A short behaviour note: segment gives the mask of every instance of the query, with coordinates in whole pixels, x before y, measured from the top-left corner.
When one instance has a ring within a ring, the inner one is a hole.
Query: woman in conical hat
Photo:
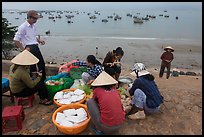
[[[39,59],[37,58],[31,53],[27,50],[24,50],[24,51],[20,53],[10,61],[13,63],[10,67],[9,76],[10,88],[13,95],[17,97],[25,97],[30,96],[36,93],[37,92],[39,93],[40,101],[39,103],[42,104],[47,105],[51,105],[53,102],[49,100],[48,95],[48,93],[44,82],[42,80],[41,82],[42,74],[43,73],[37,72],[36,71],[37,76],[34,80],[30,75],[30,65],[33,65],[38,63],[39,61]]]
[[[168,46],[164,48],[165,52],[161,55],[160,59],[162,60],[160,70],[159,77],[163,77],[163,75],[165,68],[167,68],[167,72],[166,77],[168,79],[170,75],[171,62],[173,61],[174,57],[172,52],[174,52],[174,49],[170,46]]]
[[[120,98],[119,91],[115,88],[115,84],[119,83],[111,76],[104,71],[102,71],[96,79],[92,82],[91,86],[95,87],[94,88],[93,94],[93,98],[89,99],[87,103],[88,110],[93,122],[94,126],[92,126],[92,130],[97,134],[111,134],[116,131],[122,126],[125,121],[125,114]]]

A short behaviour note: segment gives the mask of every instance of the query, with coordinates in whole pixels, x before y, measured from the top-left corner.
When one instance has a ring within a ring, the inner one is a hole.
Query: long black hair
[[[116,50],[113,50],[114,53],[116,53],[116,55],[119,55],[123,56],[124,54],[124,52],[121,47],[117,47]]]
[[[93,64],[96,64],[101,65],[101,63],[96,59],[94,55],[88,55],[87,57],[87,61]]]

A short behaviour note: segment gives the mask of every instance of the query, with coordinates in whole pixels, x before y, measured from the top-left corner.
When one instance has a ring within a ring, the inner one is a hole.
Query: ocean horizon
[[[162,10],[127,10],[96,10],[91,11],[87,10],[70,11],[70,10],[50,10],[39,11],[43,17],[38,20],[36,24],[39,35],[44,37],[49,36],[62,37],[60,36],[71,37],[87,38],[116,39],[122,39],[155,40],[161,40],[194,41],[202,41],[202,11],[198,10],[169,10],[165,12]],[[23,23],[26,19],[26,11],[12,10],[2,10],[2,17],[5,17],[9,21],[11,26],[18,26]],[[133,22],[133,16],[137,16],[139,18],[144,18],[148,15],[149,16],[154,16],[157,18],[149,18],[149,20],[143,20],[143,24],[138,24]],[[114,18],[117,14],[121,19],[114,20]],[[95,16],[97,19],[90,19],[91,16]],[[102,22],[103,19],[107,19],[109,22]],[[49,35],[44,34],[46,31],[50,31]],[[74,16],[70,19],[66,18],[70,15]],[[49,19],[50,15],[54,17],[54,19]],[[68,21],[74,22],[69,24]],[[57,18],[60,14],[61,18]],[[127,15],[130,13],[131,17]],[[163,17],[167,15],[170,17]],[[113,18],[109,18],[111,15]],[[178,19],[175,18],[178,17]]]

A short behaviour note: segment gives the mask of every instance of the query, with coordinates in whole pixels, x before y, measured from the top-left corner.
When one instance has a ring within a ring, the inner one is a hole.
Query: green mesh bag
[[[69,77],[67,78],[62,78],[64,82],[63,89],[67,89],[71,87],[73,85],[74,81],[75,80]]]
[[[80,67],[78,68],[72,68],[70,71],[70,77],[74,79],[74,80],[77,79],[82,79],[82,74],[83,72],[87,72],[87,68],[85,67]]]

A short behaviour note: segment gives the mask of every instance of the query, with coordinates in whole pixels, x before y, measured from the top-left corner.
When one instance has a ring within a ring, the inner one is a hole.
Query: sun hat
[[[142,63],[136,63],[133,65],[132,72],[130,74],[134,76],[136,76],[136,74],[137,72],[139,77],[145,75],[150,74],[146,69],[145,65]]]
[[[96,79],[95,79],[91,85],[92,86],[100,86],[111,85],[116,84],[119,82],[117,81],[107,73],[104,71],[102,71]]]
[[[165,50],[169,49],[173,51],[171,52],[174,52],[174,49],[170,46],[168,46],[163,49]]]
[[[39,59],[35,57],[32,53],[27,50],[25,50],[23,51],[16,56],[10,61],[13,63],[19,65],[30,65],[37,64],[39,61]]]

